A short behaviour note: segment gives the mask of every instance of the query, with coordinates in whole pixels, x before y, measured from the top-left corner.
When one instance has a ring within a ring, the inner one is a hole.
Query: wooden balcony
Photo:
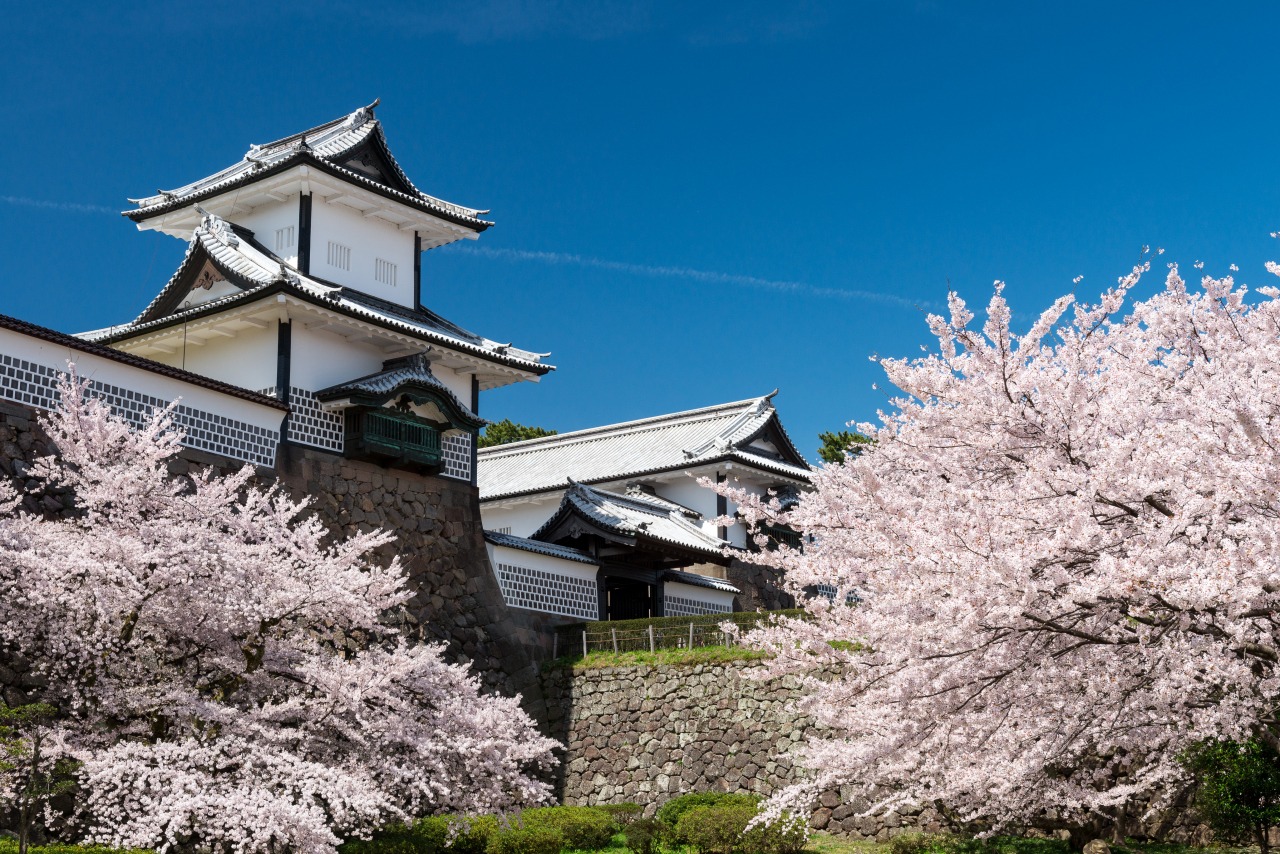
[[[437,470],[442,464],[441,433],[435,426],[413,415],[383,408],[355,407],[347,410],[346,421],[345,448],[348,456],[379,461],[386,464],[431,470]]]

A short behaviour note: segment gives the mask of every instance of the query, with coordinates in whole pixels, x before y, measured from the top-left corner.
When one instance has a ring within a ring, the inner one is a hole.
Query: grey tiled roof
[[[376,102],[346,116],[264,145],[255,145],[236,163],[211,175],[177,188],[139,199],[131,199],[138,207],[123,214],[135,220],[140,220],[202,200],[286,168],[296,163],[311,162],[322,164],[329,170],[348,180],[377,189],[382,192],[480,232],[493,224],[479,218],[488,211],[454,204],[423,193],[414,186],[389,151],[380,122],[372,115]],[[375,146],[389,164],[398,183],[410,192],[386,182],[381,182],[341,165],[343,157],[367,142]]]
[[[456,350],[476,355],[488,360],[543,374],[555,368],[540,361],[544,355],[527,351],[470,333],[427,310],[414,311],[350,288],[329,284],[301,273],[256,242],[249,233],[216,216],[206,215],[195,231],[182,264],[166,286],[136,320],[126,324],[80,333],[78,338],[110,344],[178,322],[191,319],[254,300],[277,289],[309,297],[328,308]],[[155,317],[156,309],[182,287],[182,278],[201,247],[228,278],[239,281],[247,289],[235,294]]]
[[[693,573],[675,570],[666,570],[663,576],[664,580],[677,582],[735,594],[741,593],[740,589],[725,580]]]
[[[746,444],[776,418],[773,393],[762,397],[487,448],[479,451],[478,481],[482,500],[563,489],[566,477],[582,482],[603,483],[655,472],[684,468],[719,460],[734,460],[807,483],[811,471],[806,467],[745,450]]]
[[[387,361],[383,370],[315,392],[316,397],[322,400],[329,400],[363,391],[373,395],[381,395],[391,393],[407,384],[416,384],[429,387],[445,397],[468,419],[482,425],[487,422],[475,413],[457,397],[455,393],[432,373],[429,362],[424,353]]]
[[[598,566],[598,562],[593,556],[586,552],[572,548],[488,530],[484,530],[484,537],[486,541],[495,545],[508,547],[545,555]]]
[[[533,539],[540,539],[559,523],[565,514],[576,512],[600,527],[626,537],[650,539],[696,551],[719,558],[729,543],[704,531],[699,524],[680,509],[673,509],[670,503],[640,495],[624,495],[594,488],[580,483],[571,483],[556,514],[537,532],[533,533]]]

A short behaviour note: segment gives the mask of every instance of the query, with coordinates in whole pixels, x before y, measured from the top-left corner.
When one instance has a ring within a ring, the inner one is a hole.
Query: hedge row
[[[663,851],[678,852],[688,846],[700,854],[797,854],[808,840],[807,822],[789,817],[766,825],[747,828],[759,811],[759,799],[749,795],[706,793],[680,796],[665,803],[654,818],[643,818],[640,805],[628,804],[600,807],[549,807],[530,809],[509,817],[484,816],[467,819],[453,816],[436,816],[382,829],[372,839],[347,841],[340,849],[341,854],[560,854],[565,850],[598,851],[609,847],[619,833],[634,854],[658,854]]]

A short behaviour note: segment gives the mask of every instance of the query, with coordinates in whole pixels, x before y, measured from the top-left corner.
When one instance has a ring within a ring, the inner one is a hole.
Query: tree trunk
[[[19,810],[19,821],[18,854],[27,854],[29,842],[30,828],[30,809],[28,801],[24,799],[21,803]]]
[[[1269,854],[1269,829],[1266,824],[1260,823],[1255,826],[1255,834],[1261,854]]]

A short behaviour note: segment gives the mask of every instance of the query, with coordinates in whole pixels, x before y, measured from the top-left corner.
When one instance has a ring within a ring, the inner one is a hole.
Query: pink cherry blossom
[[[965,302],[953,293],[948,317],[929,317],[939,350],[922,358],[880,361],[900,395],[876,423],[858,425],[876,443],[862,454],[816,472],[813,491],[787,512],[774,500],[728,489],[747,522],[780,521],[803,533],[803,549],[762,550],[758,559],[779,567],[811,618],[762,629],[752,638],[774,654],[771,671],[806,675],[813,692],[803,705],[830,734],[808,742],[803,757],[812,779],[785,791],[777,807],[838,786],[869,799],[873,810],[938,800],[961,816],[1006,825],[1095,820],[1141,804],[1158,808],[1185,781],[1178,754],[1202,738],[1278,738],[1280,631],[1280,290],[1269,286],[1247,302],[1245,287],[1208,276],[1192,291],[1172,265],[1161,294],[1125,307],[1128,294],[1150,267],[1144,262],[1091,306],[1062,297],[1022,336],[1015,334],[999,284],[979,328]]]
[[[476,677],[444,660],[438,646],[407,644],[388,621],[411,595],[400,565],[380,566],[366,558],[393,535],[371,532],[335,542],[318,518],[277,490],[254,486],[250,467],[228,476],[169,477],[167,462],[179,449],[179,436],[166,411],[136,432],[69,379],[61,384],[62,406],[44,422],[60,453],[32,467],[43,488],[68,488],[75,498],[75,518],[52,521],[17,512],[11,489],[0,497],[0,648],[15,648],[33,662],[48,686],[43,698],[63,709],[63,749],[82,762],[80,806],[64,833],[113,846],[168,848],[178,843],[232,852],[279,850],[330,852],[343,838],[365,835],[382,823],[443,810],[491,812],[549,799],[549,786],[534,774],[551,766],[554,742],[541,736],[516,699],[482,695]]]

